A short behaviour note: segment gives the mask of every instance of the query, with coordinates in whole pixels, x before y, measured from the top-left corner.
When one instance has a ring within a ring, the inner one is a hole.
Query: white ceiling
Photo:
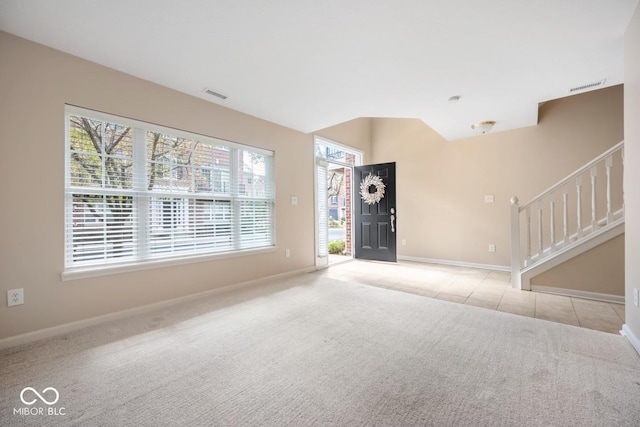
[[[494,132],[537,124],[538,103],[569,95],[568,89],[606,78],[605,87],[623,83],[623,35],[639,0],[197,0],[0,0],[0,29],[22,37],[177,90],[276,123],[305,132],[311,132],[359,117],[393,117],[420,118],[449,141],[473,135],[470,124],[485,120],[497,120]],[[202,93],[205,86],[229,97],[223,101]],[[448,99],[455,95],[462,97],[457,104],[449,104]]]

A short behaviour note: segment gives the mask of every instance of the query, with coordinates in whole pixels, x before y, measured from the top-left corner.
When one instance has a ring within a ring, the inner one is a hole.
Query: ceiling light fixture
[[[482,135],[492,130],[493,126],[497,123],[494,121],[481,121],[483,122],[476,123],[471,125],[471,129],[479,131]]]

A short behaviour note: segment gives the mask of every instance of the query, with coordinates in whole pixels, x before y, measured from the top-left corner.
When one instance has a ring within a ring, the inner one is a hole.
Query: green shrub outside
[[[329,254],[335,254],[340,255],[344,253],[345,249],[345,241],[343,240],[337,240],[329,242],[328,246],[328,250]]]

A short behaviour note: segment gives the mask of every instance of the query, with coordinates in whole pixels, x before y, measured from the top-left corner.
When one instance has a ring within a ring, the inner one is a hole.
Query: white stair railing
[[[511,198],[511,258],[512,284],[514,288],[523,288],[521,279],[522,273],[578,246],[581,242],[591,239],[624,222],[624,198],[622,185],[624,156],[624,140],[554,185],[521,207],[516,196]],[[590,191],[590,196],[585,200],[586,191]],[[606,203],[598,202],[605,199]],[[528,282],[525,288],[529,288]]]

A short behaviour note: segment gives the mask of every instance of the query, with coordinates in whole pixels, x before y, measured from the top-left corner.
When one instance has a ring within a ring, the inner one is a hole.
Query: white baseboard
[[[68,333],[88,327],[132,316],[149,312],[181,303],[199,299],[203,297],[228,292],[270,280],[292,276],[299,274],[311,272],[317,270],[311,267],[303,269],[282,273],[262,278],[230,285],[180,297],[141,306],[116,312],[68,323],[47,328],[2,339],[0,339],[0,350],[63,334]]]
[[[614,303],[621,304],[625,304],[625,297],[616,295],[570,289],[559,288],[555,287],[539,285],[535,285],[531,284],[531,291],[552,294],[593,300]]]
[[[621,334],[625,337],[627,338],[634,348],[638,353],[640,356],[640,340],[630,329],[627,325],[628,324],[624,324],[622,327]]]
[[[449,260],[435,259],[418,257],[406,256],[397,256],[398,260],[412,261],[417,262],[437,264],[465,267],[509,272],[511,271],[511,266],[492,265],[466,262]]]

